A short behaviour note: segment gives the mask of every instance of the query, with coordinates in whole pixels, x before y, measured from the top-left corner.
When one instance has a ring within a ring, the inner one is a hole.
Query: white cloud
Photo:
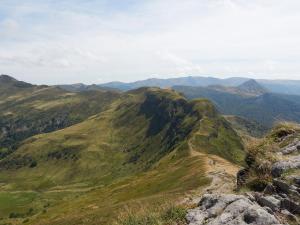
[[[287,78],[300,79],[300,13],[300,2],[296,0],[283,1],[279,0],[185,0],[165,0],[124,1],[122,9],[112,3],[107,7],[107,1],[88,2],[81,0],[72,1],[64,0],[59,2],[30,0],[17,4],[15,0],[5,1],[0,8],[0,33],[3,38],[0,42],[0,73],[9,73],[21,79],[39,83],[92,82],[116,80],[130,80],[143,79],[155,75],[162,77],[189,75],[246,76],[276,78]],[[6,12],[4,17],[1,21],[1,11]]]
[[[174,67],[176,71],[174,71],[175,75],[183,75],[195,74],[204,73],[204,71],[202,67],[201,66],[179,56],[168,52],[158,52],[157,54],[159,58],[160,59],[168,63],[170,63],[170,66]]]

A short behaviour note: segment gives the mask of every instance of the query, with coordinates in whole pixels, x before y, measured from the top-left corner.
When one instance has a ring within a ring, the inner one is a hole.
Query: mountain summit
[[[34,86],[34,85],[21,81],[19,81],[16,79],[8,75],[6,75],[2,74],[1,76],[0,74],[0,85],[1,85],[7,88],[15,87],[20,88],[26,88]]]
[[[8,75],[3,74],[1,75],[0,76],[0,83],[6,83],[14,82],[18,81],[14,78]]]
[[[240,91],[244,92],[250,95],[260,95],[264,94],[268,92],[268,90],[261,85],[255,80],[253,79],[251,79],[243,83],[237,87]]]

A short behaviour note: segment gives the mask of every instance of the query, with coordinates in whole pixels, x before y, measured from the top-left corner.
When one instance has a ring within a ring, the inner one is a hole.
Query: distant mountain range
[[[199,86],[204,87],[212,85],[216,85],[227,86],[231,87],[234,86],[238,86],[252,79],[251,78],[235,77],[230,78],[222,79],[211,77],[206,77],[188,76],[190,77],[185,77],[165,79],[157,79],[155,78],[128,83],[118,82],[113,82],[97,85],[103,87],[108,87],[117,89],[125,91],[141,87],[155,87],[168,88],[174,86]],[[295,95],[300,95],[300,80],[277,80],[255,79],[260,85],[274,93],[279,93]]]
[[[235,78],[221,79],[210,77],[193,77],[192,76],[188,77],[173,78],[165,79],[161,79],[153,78],[145,80],[137,81],[130,83],[117,82],[113,82],[102,84],[98,86],[116,88],[124,91],[147,86],[155,87],[168,88],[176,85],[195,86],[204,86],[215,85],[232,86],[236,86],[248,80],[247,78]]]
[[[210,77],[191,77],[187,77],[164,79],[158,79],[154,78],[130,83],[113,82],[97,85],[79,85],[59,86],[70,91],[77,91],[93,89],[97,89],[101,90],[106,89],[125,91],[131,90],[142,87],[152,87],[171,88],[182,93],[189,99],[202,98],[206,98],[212,101],[216,106],[220,112],[226,115],[233,115],[242,117],[247,120],[257,122],[266,129],[271,127],[276,122],[283,121],[293,121],[300,122],[300,81],[282,80],[271,80],[259,79],[257,80],[246,78],[237,77],[222,79]]]
[[[135,89],[142,87],[152,87],[171,88],[182,93],[189,99],[202,98],[206,98],[212,101],[223,115],[232,115],[242,117],[250,121],[257,122],[266,129],[271,127],[275,122],[284,120],[300,122],[300,81],[278,80],[265,80],[261,79],[257,80],[246,78],[236,77],[224,79],[220,79],[211,77],[180,77],[182,78],[158,79],[149,79],[130,83],[114,82],[97,85],[74,84],[66,85],[59,85],[52,87],[52,91],[56,88],[70,92],[76,93],[76,95],[83,95],[85,92],[90,93],[90,91],[104,92],[109,91],[114,93],[118,93]],[[12,82],[15,86],[37,88],[36,86],[20,81],[18,81],[11,77],[2,75],[0,82]],[[9,92],[4,91],[4,95]],[[46,86],[37,86],[40,87],[48,87]],[[9,90],[12,91],[11,87]]]
[[[94,84],[90,85],[86,85],[82,83],[76,83],[78,84],[73,84],[59,85],[55,85],[58,87],[63,89],[67,91],[75,92],[92,91],[98,90],[99,91],[115,91],[120,92],[120,90],[116,88],[111,87],[107,87]]]
[[[293,121],[300,122],[300,96],[296,95],[291,95],[272,93],[253,80],[249,80],[237,87],[211,86],[203,87],[181,86],[174,86],[173,89],[184,94],[188,99],[206,98],[212,101],[216,106],[220,112],[226,115],[234,115],[243,117],[251,121],[255,121],[262,125],[271,128],[275,122],[286,121]]]

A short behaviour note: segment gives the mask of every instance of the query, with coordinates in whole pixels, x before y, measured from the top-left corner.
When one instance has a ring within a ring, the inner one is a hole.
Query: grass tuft
[[[177,206],[172,204],[165,204],[167,205],[162,205],[158,207],[155,209],[151,207],[150,208],[143,206],[141,206],[139,210],[135,210],[134,212],[130,210],[128,210],[124,213],[119,216],[118,221],[114,224],[117,225],[182,225],[186,224],[186,220],[185,218],[187,211],[187,209],[181,206]]]
[[[163,218],[164,221],[168,223],[166,224],[174,224],[178,225],[185,224],[186,220],[186,216],[187,212],[186,208],[179,206],[171,206],[165,213],[162,218]]]
[[[158,221],[158,219],[153,216],[150,215],[150,216],[139,217],[135,215],[129,215],[127,219],[125,219],[122,223],[122,225],[158,225],[162,224]]]

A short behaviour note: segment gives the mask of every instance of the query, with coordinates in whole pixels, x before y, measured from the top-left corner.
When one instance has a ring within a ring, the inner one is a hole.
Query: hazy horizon
[[[285,78],[272,79],[258,78],[243,76],[232,76],[220,77],[212,75],[194,75],[178,76],[174,77],[170,76],[167,76],[163,78],[157,77],[150,77],[143,79],[133,80],[131,81],[113,80],[105,82],[92,83],[80,82],[60,83],[46,83],[48,82],[38,83],[33,81],[21,79],[23,78],[18,78],[18,76],[15,76],[11,74],[0,73],[0,75],[7,75],[16,79],[20,81],[22,81],[34,84],[41,85],[61,85],[82,84],[88,85],[97,84],[97,85],[115,82],[128,83],[136,82],[141,81],[155,79],[161,79],[166,80],[170,79],[183,78],[193,77],[194,78],[207,78],[224,79],[237,78],[235,79],[241,78],[258,80],[262,80],[281,81],[299,81],[300,83],[300,79],[283,79]]]

